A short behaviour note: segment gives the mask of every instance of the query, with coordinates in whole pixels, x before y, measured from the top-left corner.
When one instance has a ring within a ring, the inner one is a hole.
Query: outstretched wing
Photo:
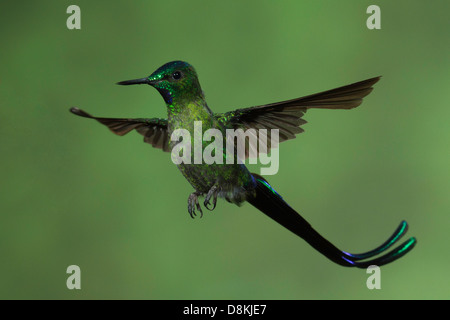
[[[357,107],[362,103],[362,99],[366,96],[373,90],[372,86],[379,81],[380,77],[373,78],[334,89],[311,95],[295,99],[264,105],[241,109],[216,115],[218,121],[228,128],[241,129],[245,130],[250,129],[267,129],[267,139],[270,149],[270,129],[279,129],[279,142],[295,138],[296,135],[304,131],[301,126],[307,122],[302,118],[306,111],[311,108],[326,109],[351,109]]]
[[[94,119],[105,125],[114,133],[120,136],[122,136],[135,129],[139,133],[144,136],[144,142],[151,144],[153,147],[161,149],[166,152],[170,151],[168,144],[169,140],[167,124],[167,120],[155,118],[147,119],[140,118],[136,119],[116,118],[107,118],[95,117],[80,109],[73,106],[70,110],[73,114],[83,117]]]

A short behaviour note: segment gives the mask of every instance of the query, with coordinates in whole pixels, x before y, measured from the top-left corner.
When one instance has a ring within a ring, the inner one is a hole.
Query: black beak
[[[119,85],[128,85],[143,84],[147,84],[151,85],[151,83],[148,78],[140,78],[142,79],[138,79],[123,81],[116,83]]]

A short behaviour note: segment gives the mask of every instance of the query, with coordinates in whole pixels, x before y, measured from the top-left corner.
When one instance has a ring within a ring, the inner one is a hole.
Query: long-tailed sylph
[[[195,70],[190,64],[182,61],[173,61],[162,66],[148,77],[140,79],[118,82],[122,85],[147,84],[157,89],[165,101],[168,113],[168,119],[148,118],[131,119],[125,118],[107,118],[95,117],[73,106],[70,111],[79,116],[94,119],[105,125],[114,133],[121,136],[133,130],[144,136],[144,141],[169,153],[180,141],[172,141],[171,136],[177,129],[184,129],[194,135],[194,123],[200,121],[202,125],[202,130],[215,129],[223,133],[228,129],[267,129],[269,137],[271,129],[278,129],[280,142],[295,138],[296,134],[303,132],[302,125],[307,122],[302,118],[308,109],[351,109],[360,105],[363,98],[372,91],[372,87],[381,77],[376,77],[331,90],[295,99],[237,110],[224,113],[214,113],[207,104]],[[389,252],[379,256],[400,239],[407,232],[407,224],[404,220],[390,238],[377,248],[361,254],[353,254],[340,250],[318,233],[307,221],[288,205],[269,183],[261,176],[250,172],[242,161],[235,161],[231,164],[223,163],[181,163],[176,165],[195,190],[188,198],[188,211],[193,218],[197,212],[203,213],[198,198],[205,197],[204,206],[210,210],[214,210],[218,196],[238,205],[246,201],[286,228],[305,240],[318,251],[337,264],[348,267],[366,268],[371,265],[383,265],[402,257],[416,245],[416,239],[412,237]]]

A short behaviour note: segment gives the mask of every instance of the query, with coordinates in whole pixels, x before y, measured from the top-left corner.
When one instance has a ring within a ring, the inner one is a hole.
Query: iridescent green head
[[[194,99],[203,97],[203,93],[199,83],[197,74],[194,68],[189,63],[181,61],[172,61],[160,67],[147,78],[138,79],[119,82],[118,84],[122,85],[145,84],[151,85],[158,90],[168,105],[186,100],[192,101]]]

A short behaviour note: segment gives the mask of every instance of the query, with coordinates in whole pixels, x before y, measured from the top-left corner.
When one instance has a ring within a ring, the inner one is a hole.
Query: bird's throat
[[[172,104],[173,102],[173,96],[169,90],[164,88],[157,88],[158,92],[160,93],[163,98],[165,102],[168,106]]]

